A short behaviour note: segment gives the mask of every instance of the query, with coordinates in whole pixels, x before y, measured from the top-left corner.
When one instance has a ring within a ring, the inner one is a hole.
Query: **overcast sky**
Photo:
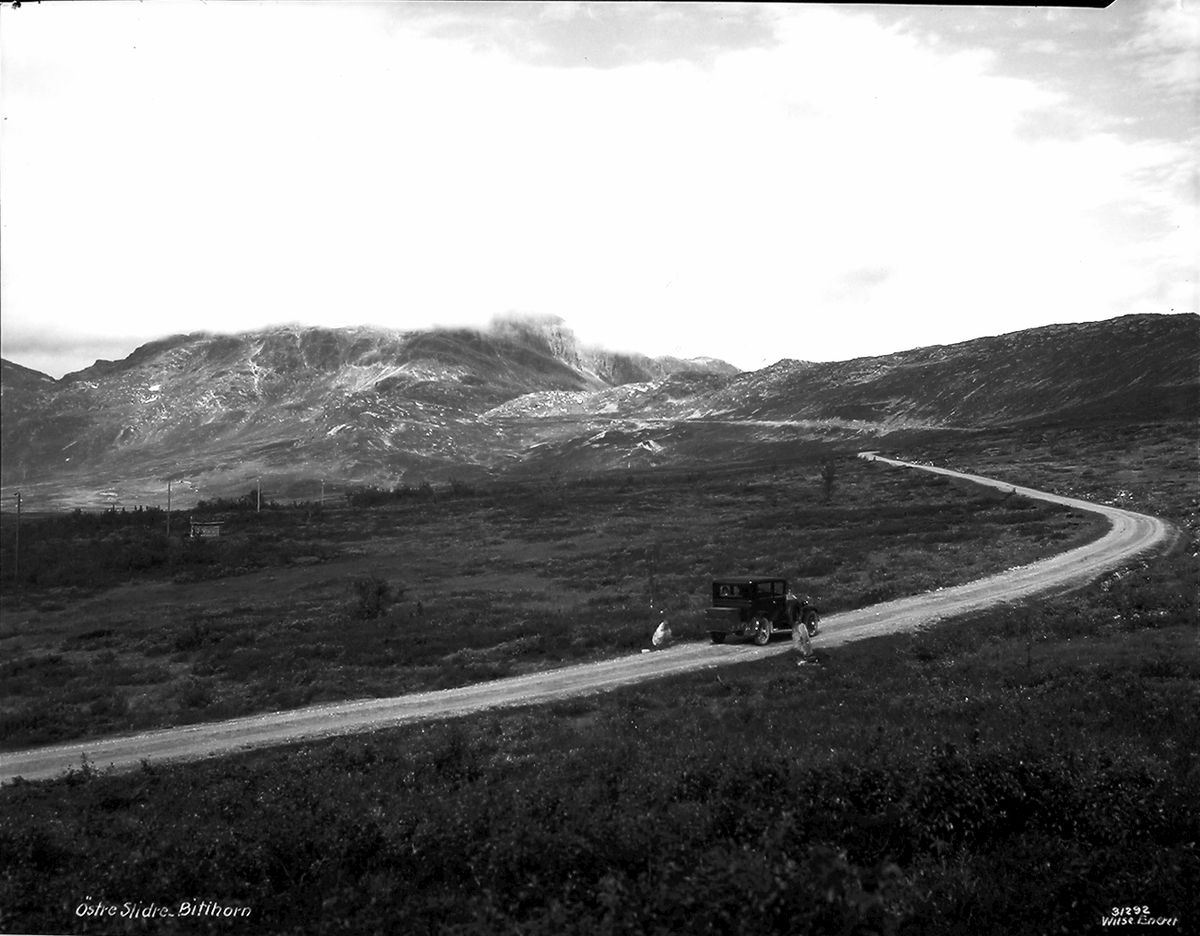
[[[1062,322],[1198,309],[1197,109],[1200,6],[1195,0],[1118,0],[1109,10],[721,4],[110,2],[27,4],[0,8],[0,199],[3,357],[57,376],[164,335],[195,330],[242,331],[285,322],[413,328],[478,323],[509,311],[559,315],[585,342],[657,355],[719,356],[746,370],[782,359],[839,360]]]

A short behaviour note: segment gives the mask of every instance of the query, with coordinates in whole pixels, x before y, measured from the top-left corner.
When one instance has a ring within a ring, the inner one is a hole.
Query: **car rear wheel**
[[[753,637],[754,643],[759,646],[764,646],[768,644],[770,640],[772,629],[769,619],[764,616],[756,619]]]
[[[710,637],[713,644],[721,644],[725,642],[726,636],[725,632],[710,632]]]

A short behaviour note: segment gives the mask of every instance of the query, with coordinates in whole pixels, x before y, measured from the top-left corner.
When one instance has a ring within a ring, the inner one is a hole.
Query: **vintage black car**
[[[810,636],[814,636],[819,630],[820,612],[806,596],[798,596],[789,590],[786,578],[723,578],[712,581],[712,606],[705,609],[707,628],[713,643],[722,643],[730,633],[739,636],[750,635],[758,646],[766,645],[775,631],[790,631],[799,625],[805,626]]]

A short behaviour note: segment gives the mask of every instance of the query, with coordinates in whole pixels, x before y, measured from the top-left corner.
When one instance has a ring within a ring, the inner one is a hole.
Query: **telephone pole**
[[[168,481],[167,502],[166,525],[166,533],[168,541],[170,536],[170,524],[171,502],[171,480]]]
[[[261,475],[258,479],[257,490],[257,500],[256,513],[261,513]]]
[[[15,495],[17,506],[16,522],[15,543],[14,555],[15,559],[14,564],[14,573],[18,590],[20,586],[19,565],[19,539],[22,495],[19,491]]]
[[[656,584],[655,579],[656,567],[659,550],[657,542],[651,548],[649,552],[649,581],[650,603],[652,611],[655,607],[656,601]]]

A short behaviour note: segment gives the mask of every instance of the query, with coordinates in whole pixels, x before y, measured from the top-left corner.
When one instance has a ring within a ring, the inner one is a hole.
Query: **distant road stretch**
[[[492,708],[528,705],[595,693],[660,677],[728,665],[788,652],[791,643],[758,647],[748,644],[714,645],[688,642],[665,650],[589,664],[571,666],[449,690],[413,694],[392,698],[336,703],[119,737],[87,740],[0,755],[0,784],[21,776],[28,780],[51,778],[81,764],[82,754],[98,769],[136,767],[144,758],[154,762],[216,756],[244,749],[375,730],[413,722],[461,715]],[[1044,560],[963,585],[826,617],[815,646],[830,647],[873,636],[915,629],[923,624],[1048,591],[1085,583],[1161,543],[1173,534],[1169,525],[1157,518],[945,469],[907,463],[865,452],[859,457],[892,465],[929,471],[1104,515],[1113,528],[1100,540]]]

